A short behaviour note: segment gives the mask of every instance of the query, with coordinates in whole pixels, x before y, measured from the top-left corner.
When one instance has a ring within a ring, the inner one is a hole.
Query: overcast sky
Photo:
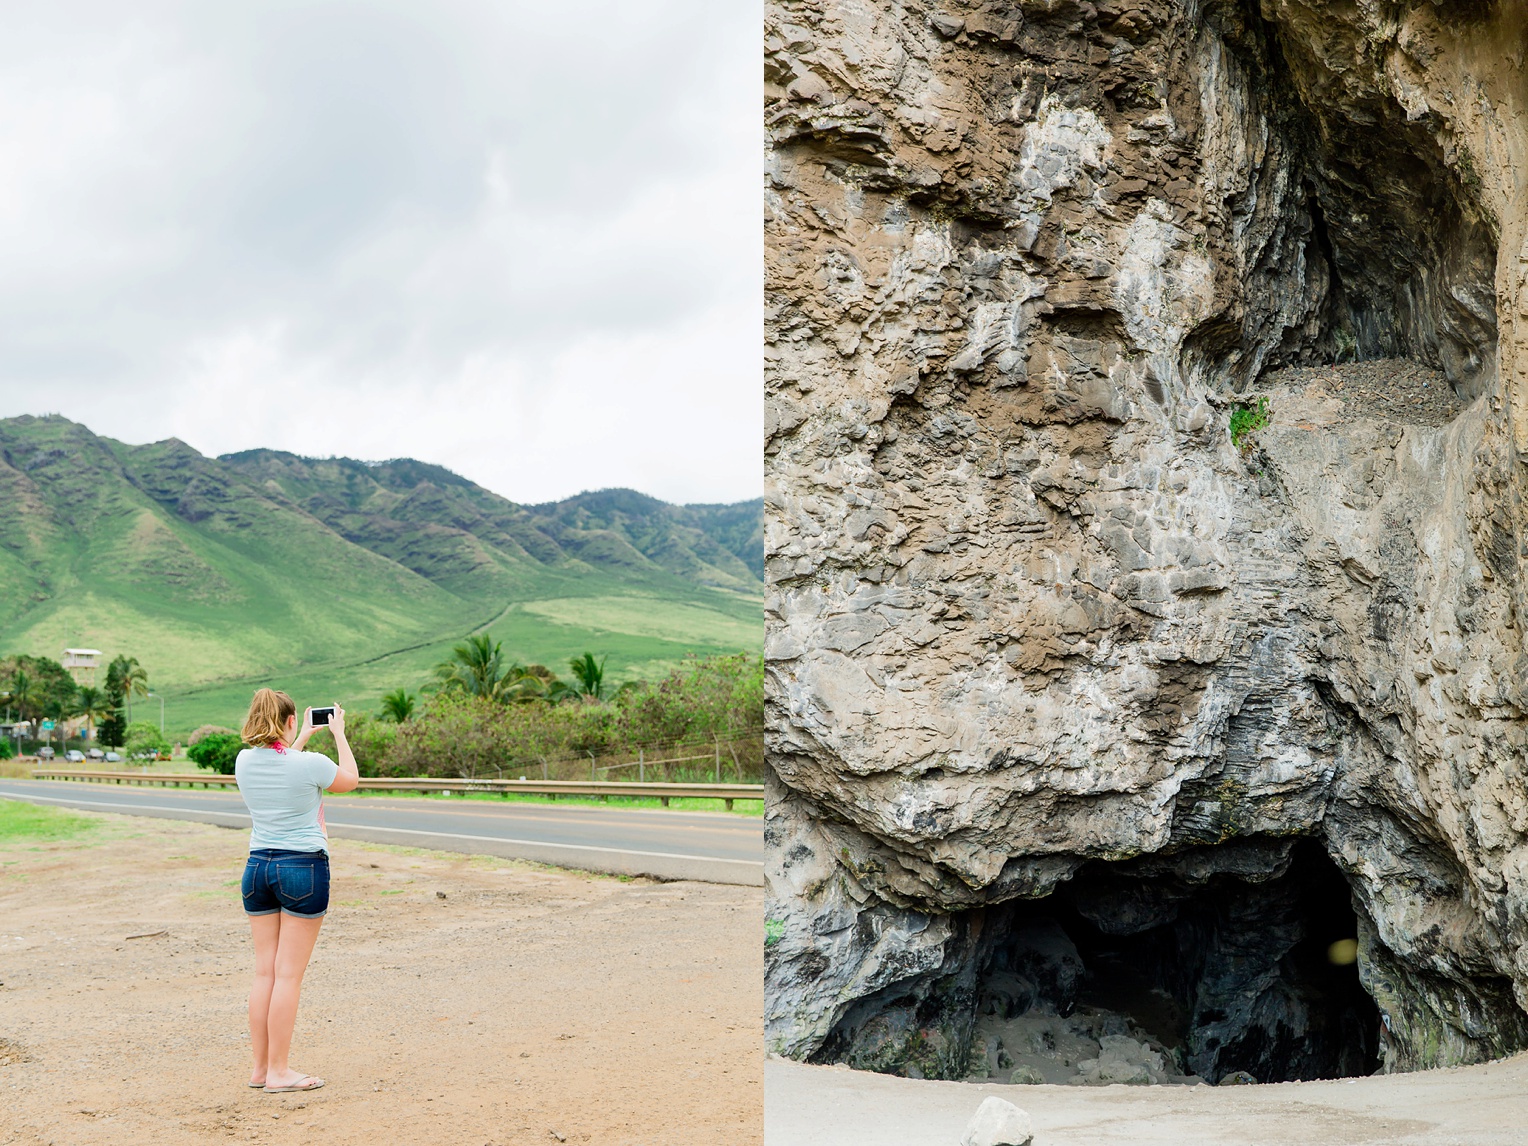
[[[512,499],[534,503],[606,486],[629,486],[672,501],[735,501],[760,494],[759,11],[750,0],[598,0],[581,4],[488,0],[240,0],[236,3],[101,0],[10,3],[0,44],[0,416],[58,412],[129,443],[179,437],[208,455],[262,446],[321,456],[415,457],[444,464]]]

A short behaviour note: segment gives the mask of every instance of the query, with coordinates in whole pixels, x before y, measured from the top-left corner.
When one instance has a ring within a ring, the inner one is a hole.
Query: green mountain
[[[176,439],[136,447],[104,438],[64,417],[0,419],[0,651],[56,656],[69,644],[137,655],[164,700],[169,731],[237,719],[252,688],[267,683],[290,690],[303,703],[330,700],[370,707],[387,688],[417,686],[462,635],[487,628],[514,658],[560,667],[585,648],[608,657],[613,679],[657,673],[687,653],[758,651],[762,642],[762,504],[674,506],[629,490],[605,490],[546,505],[520,506],[438,466],[407,459],[373,463],[256,450],[209,459]]]

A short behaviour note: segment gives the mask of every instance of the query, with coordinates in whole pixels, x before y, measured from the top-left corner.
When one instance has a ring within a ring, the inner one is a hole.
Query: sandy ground
[[[297,1142],[420,1144],[748,1144],[762,1141],[762,898],[758,889],[593,877],[503,860],[335,841],[333,902],[305,983],[292,1065],[328,1079],[327,1087],[307,1094],[272,1096],[250,1089],[245,1007],[252,953],[237,890],[248,833],[192,823],[102,815],[103,827],[77,843],[0,843],[0,1144]]]
[[[1528,1053],[1498,1062],[1463,1068],[1354,1079],[1250,1086],[1021,1086],[919,1081],[832,1067],[814,1067],[772,1058],[766,1065],[766,1146],[956,1146],[970,1118],[986,1095],[999,1095],[1032,1114],[1035,1146],[1426,1146],[1519,1146],[1528,1141]]]

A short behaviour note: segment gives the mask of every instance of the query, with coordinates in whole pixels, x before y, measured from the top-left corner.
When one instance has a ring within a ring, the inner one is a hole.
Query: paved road
[[[504,856],[596,871],[762,886],[762,820],[723,814],[524,803],[371,797],[327,796],[325,815],[330,837]],[[248,827],[250,818],[237,791],[184,790],[79,782],[0,779],[0,797],[99,811],[194,820],[232,827]]]

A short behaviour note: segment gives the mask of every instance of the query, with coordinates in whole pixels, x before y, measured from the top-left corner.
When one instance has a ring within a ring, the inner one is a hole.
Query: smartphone
[[[312,723],[313,727],[327,726],[334,712],[334,706],[315,708],[312,711]]]

